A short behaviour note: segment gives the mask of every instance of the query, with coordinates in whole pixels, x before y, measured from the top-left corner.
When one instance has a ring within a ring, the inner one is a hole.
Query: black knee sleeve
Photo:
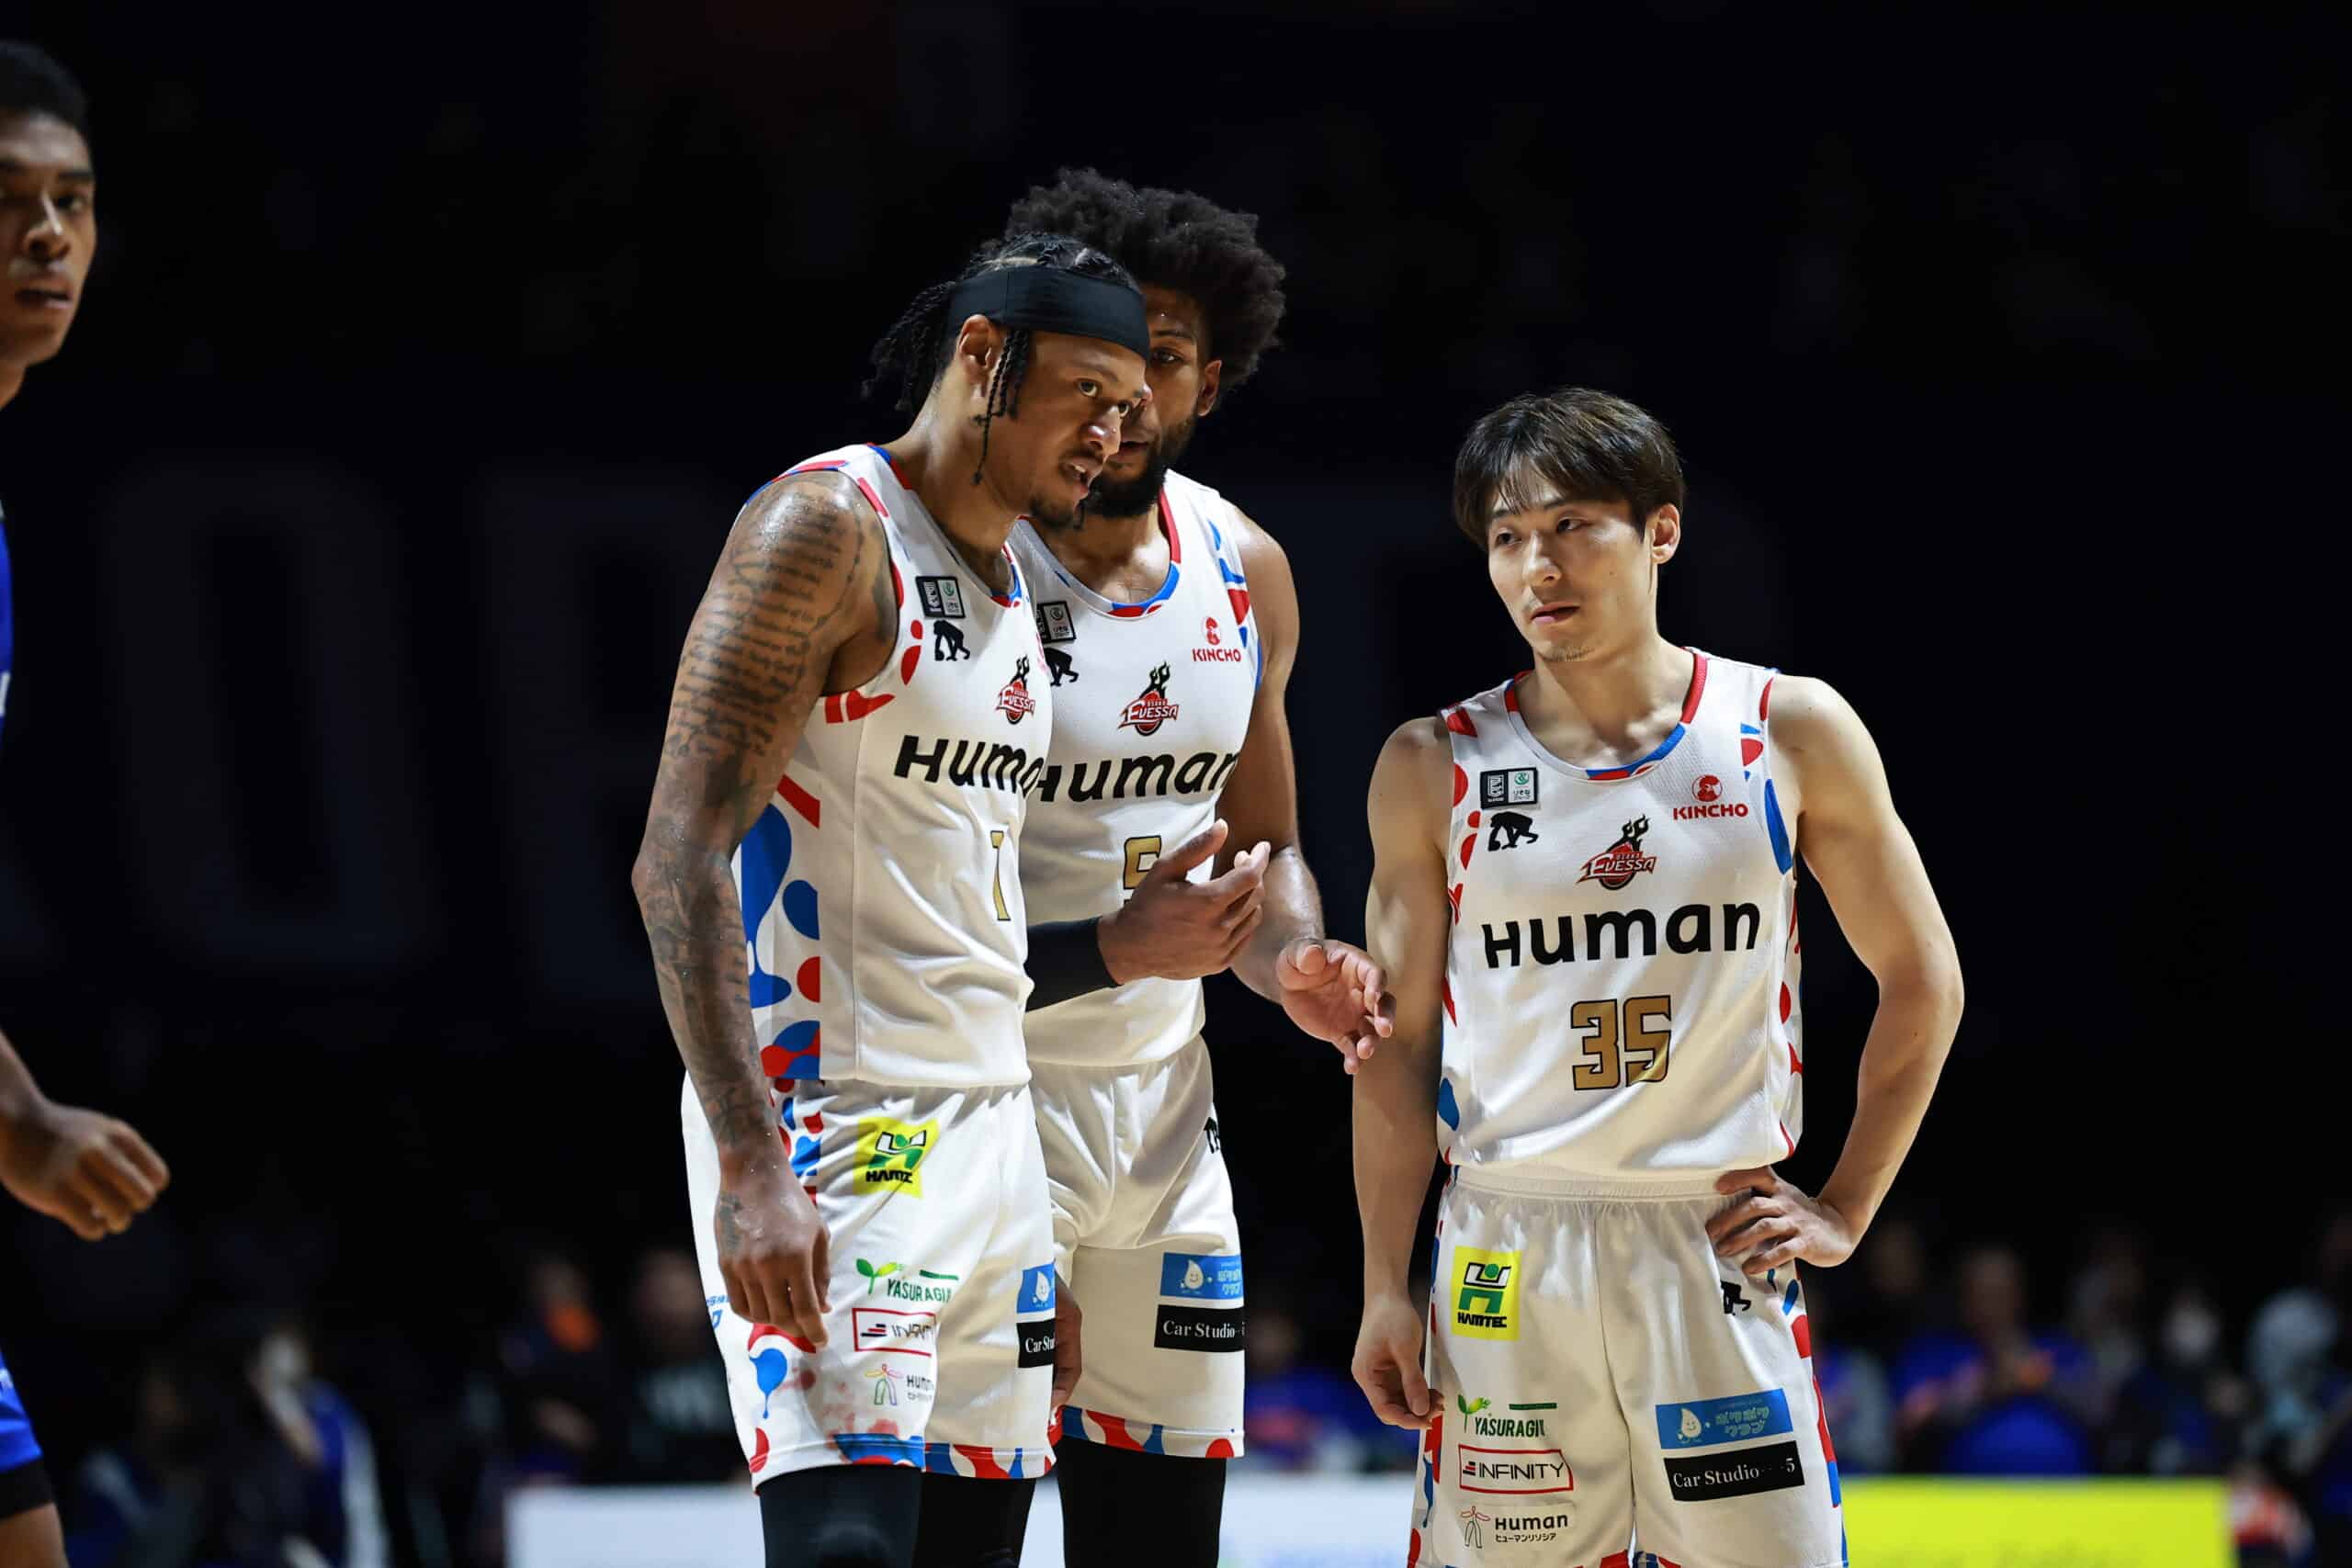
[[[1016,1568],[1024,1539],[1027,1517],[1035,1485],[1032,1480],[989,1480],[927,1473],[922,1482],[920,1531],[914,1557],[914,1568]]]
[[[913,1562],[922,1478],[920,1472],[905,1466],[832,1465],[790,1472],[769,1481],[759,1488],[767,1568],[907,1568]]]
[[[1217,1560],[1227,1460],[1166,1456],[1067,1439],[1057,1447],[1056,1469],[1065,1527],[1065,1561],[1069,1568],[1132,1568],[1140,1563],[1170,1568],[1213,1568]]]

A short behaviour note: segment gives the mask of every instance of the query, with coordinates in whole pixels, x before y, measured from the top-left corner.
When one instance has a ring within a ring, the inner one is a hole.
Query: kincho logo
[[[1518,1301],[1521,1254],[1515,1250],[1490,1251],[1459,1247],[1455,1251],[1457,1276],[1452,1324],[1456,1336],[1499,1340],[1516,1340],[1519,1337]]]
[[[886,1118],[861,1121],[857,1147],[858,1163],[854,1182],[857,1191],[899,1190],[917,1199],[922,1196],[922,1168],[937,1134],[937,1122],[912,1124]]]
[[[1623,825],[1620,838],[1609,848],[1587,862],[1578,881],[1596,880],[1605,888],[1615,892],[1626,886],[1639,873],[1656,871],[1657,857],[1641,853],[1641,841],[1650,829],[1646,817],[1641,817]]]
[[[1746,802],[1721,800],[1721,779],[1710,773],[1699,778],[1693,784],[1692,793],[1696,805],[1673,807],[1671,815],[1675,821],[1718,818],[1746,818],[1749,813]]]

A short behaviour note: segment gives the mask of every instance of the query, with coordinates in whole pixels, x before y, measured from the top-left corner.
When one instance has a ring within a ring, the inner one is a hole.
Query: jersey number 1
[[[1002,850],[1008,836],[1004,829],[990,829],[990,842],[995,853],[992,879],[992,890],[996,918],[1001,921],[1010,921],[1012,918],[1002,886]]]

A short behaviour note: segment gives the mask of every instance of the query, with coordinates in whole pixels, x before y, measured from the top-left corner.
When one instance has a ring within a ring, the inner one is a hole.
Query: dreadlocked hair
[[[1012,265],[1049,266],[1135,288],[1135,279],[1106,252],[1063,233],[1031,230],[983,243],[958,276],[921,290],[870,353],[873,372],[861,386],[862,397],[896,386],[894,408],[913,414],[938,382],[953,353],[962,321],[946,320],[948,301],[960,284],[987,271]],[[1033,356],[1034,332],[1026,327],[1008,327],[978,423],[981,434],[980,464],[984,467],[992,423],[996,417],[1015,418],[1019,395]],[[978,484],[983,468],[976,468],[972,479]]]
[[[1206,314],[1209,339],[1203,355],[1224,361],[1222,386],[1227,392],[1252,376],[1263,353],[1277,344],[1276,332],[1287,303],[1282,286],[1286,270],[1257,241],[1258,216],[1227,210],[1193,192],[1135,186],[1091,169],[1064,169],[1051,186],[1035,186],[1010,210],[1008,233],[1041,230],[1068,234],[1118,257],[1144,283],[1182,292],[1199,303]]]

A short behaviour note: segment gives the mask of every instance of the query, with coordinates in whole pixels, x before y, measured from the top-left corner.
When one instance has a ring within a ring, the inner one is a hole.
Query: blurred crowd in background
[[[263,1302],[206,1312],[130,1358],[62,1375],[40,1344],[12,1348],[52,1444],[75,1568],[276,1568],[296,1540],[334,1568],[498,1568],[506,1496],[521,1487],[749,1485],[692,1256],[669,1236],[650,1241],[617,1269],[560,1248],[524,1248],[496,1328],[431,1348],[338,1334],[331,1313]],[[2352,1528],[2352,1209],[2315,1237],[2303,1276],[2242,1319],[2225,1310],[2206,1261],[2170,1259],[2144,1231],[2116,1224],[2086,1228],[2066,1260],[2030,1262],[2007,1245],[1959,1243],[1901,1213],[1881,1219],[1852,1266],[1804,1273],[1818,1370],[1842,1474],[2214,1477],[2225,1482],[2240,1568],[2299,1568],[2346,1560]],[[1394,1472],[1401,1533],[1419,1440],[1376,1421],[1347,1372],[1348,1301],[1290,1267],[1279,1241],[1251,1247],[1247,1449],[1236,1473]]]

